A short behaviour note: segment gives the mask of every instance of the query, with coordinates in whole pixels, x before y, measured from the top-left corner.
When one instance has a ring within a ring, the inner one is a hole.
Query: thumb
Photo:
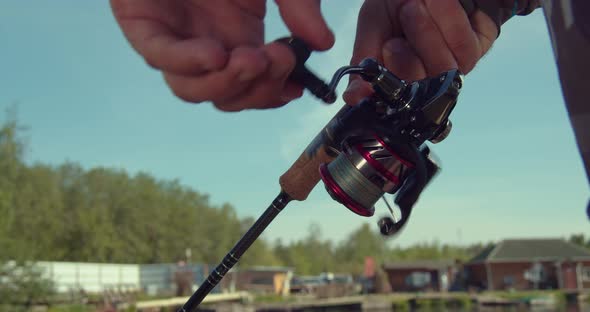
[[[302,39],[311,46],[314,50],[326,50],[332,47],[335,40],[333,32],[329,29],[321,13],[320,0],[275,0],[278,6],[282,18],[293,35]]]

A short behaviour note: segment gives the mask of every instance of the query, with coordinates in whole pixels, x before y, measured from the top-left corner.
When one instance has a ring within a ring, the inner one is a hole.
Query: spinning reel
[[[395,234],[407,223],[413,207],[422,191],[439,169],[425,142],[438,143],[446,138],[451,130],[450,114],[455,107],[462,84],[462,75],[456,70],[451,70],[434,77],[411,83],[401,80],[373,59],[365,59],[357,66],[345,66],[337,71],[329,84],[325,83],[304,66],[311,52],[302,41],[295,38],[286,38],[278,41],[289,46],[295,54],[297,63],[289,79],[302,85],[314,95],[326,103],[333,103],[336,99],[335,89],[342,78],[347,75],[358,75],[373,86],[374,94],[354,106],[345,105],[321,131],[287,172],[280,177],[281,192],[263,214],[238,242],[179,311],[193,311],[279,213],[292,200],[304,200],[321,179],[331,197],[358,215],[368,217],[374,215],[374,205],[385,193],[396,194],[395,203],[400,207],[401,217],[397,222],[392,216],[380,219],[378,223],[382,234],[388,236]]]
[[[337,74],[331,84],[331,91],[344,74],[357,74],[370,83],[375,91],[374,95],[365,99],[342,115],[332,129],[326,129],[337,139],[333,142],[339,145],[339,154],[333,162],[320,165],[320,174],[328,192],[333,198],[357,214],[363,216],[372,216],[374,212],[374,205],[386,193],[397,194],[395,202],[401,209],[401,219],[396,222],[390,217],[379,220],[381,234],[391,235],[397,232],[409,219],[413,205],[424,188],[440,168],[432,159],[429,148],[425,144],[426,140],[437,144],[449,135],[452,125],[448,117],[455,106],[462,83],[461,74],[455,69],[436,77],[409,84],[399,79],[385,68],[372,59],[366,59],[358,66],[344,67]]]
[[[373,86],[375,93],[352,107],[346,107],[337,114],[308,148],[307,154],[313,156],[323,143],[328,153],[336,156],[335,160],[320,165],[319,170],[326,189],[332,198],[358,215],[369,217],[374,214],[374,204],[387,193],[397,195],[395,202],[400,207],[401,218],[397,221],[390,217],[382,218],[379,222],[381,234],[391,235],[399,231],[408,220],[413,206],[423,189],[440,168],[433,160],[425,141],[436,143],[443,141],[450,133],[452,126],[449,116],[455,106],[462,84],[462,75],[455,69],[437,76],[409,84],[398,78],[374,59],[365,59],[357,66],[345,66],[337,71],[329,85],[324,84],[312,74],[302,65],[297,66],[291,79],[301,83],[317,97],[328,103],[336,99],[335,90],[340,80],[346,75],[358,75]],[[298,64],[303,64],[309,55],[303,43],[295,38],[281,39],[297,54]]]

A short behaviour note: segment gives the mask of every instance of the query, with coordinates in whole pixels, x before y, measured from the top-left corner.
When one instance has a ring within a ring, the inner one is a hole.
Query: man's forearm
[[[590,0],[544,0],[543,6],[549,29],[557,63],[565,101],[578,146],[583,159],[587,174],[590,178],[590,107],[588,98],[588,89],[590,82]]]

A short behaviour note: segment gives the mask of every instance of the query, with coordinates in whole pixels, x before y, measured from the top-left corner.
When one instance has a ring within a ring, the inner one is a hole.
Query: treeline
[[[165,181],[159,180],[146,173],[131,175],[121,169],[97,168],[86,170],[74,163],[51,166],[43,164],[26,165],[23,160],[25,148],[24,141],[19,135],[18,126],[15,120],[10,120],[0,128],[0,250],[1,260],[12,259],[63,261],[83,261],[129,263],[145,263],[174,262],[185,257],[185,248],[191,248],[194,261],[216,263],[253,221],[238,218],[234,208],[229,205],[212,206],[206,196],[181,185],[176,181]],[[261,240],[251,250],[249,260],[268,262],[276,261],[268,245]]]
[[[0,129],[0,261],[15,260],[75,261],[129,263],[153,263],[174,262],[185,258],[185,251],[190,248],[192,262],[217,264],[254,221],[238,218],[235,209],[229,204],[218,206],[210,204],[207,196],[173,181],[159,180],[146,173],[130,174],[121,169],[97,168],[86,170],[74,162],[55,166],[41,164],[27,165],[24,161],[25,146],[15,119],[9,119]],[[365,256],[372,256],[379,263],[386,261],[422,259],[467,259],[486,246],[457,247],[432,243],[403,248],[388,247],[373,225],[364,224],[338,245],[322,238],[318,226],[311,226],[307,238],[288,244],[258,240],[240,261],[240,266],[265,265],[294,266],[299,274],[315,274],[325,271],[361,273]]]

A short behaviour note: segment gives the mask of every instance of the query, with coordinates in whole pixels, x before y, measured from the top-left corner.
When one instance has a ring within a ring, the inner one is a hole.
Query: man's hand
[[[467,16],[458,0],[366,0],[363,5],[359,14],[356,39],[351,64],[358,64],[363,58],[372,57],[377,59],[396,75],[405,80],[412,81],[439,74],[450,69],[457,68],[465,74],[471,71],[479,60],[491,47],[497,36],[497,26],[484,12],[476,11],[471,17]],[[351,105],[358,103],[362,98],[372,93],[370,86],[354,76],[344,96],[345,101]]]
[[[248,108],[267,108],[281,106],[302,95],[302,88],[286,81],[295,64],[295,57],[288,48],[278,43],[264,44],[264,19],[266,11],[265,0],[111,0],[112,10],[126,37],[138,53],[142,55],[148,64],[162,71],[166,82],[177,96],[189,102],[211,101],[220,109],[226,111],[237,111]],[[322,18],[320,10],[320,0],[276,0],[283,19],[293,34],[301,38],[317,50],[326,50],[334,44],[334,37]]]

